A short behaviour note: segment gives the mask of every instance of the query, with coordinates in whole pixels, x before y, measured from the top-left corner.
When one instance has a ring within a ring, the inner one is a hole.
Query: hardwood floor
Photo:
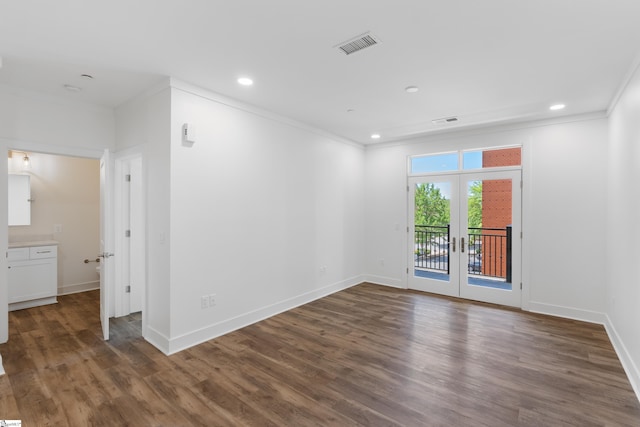
[[[640,406],[602,326],[537,315],[495,306],[363,284],[168,357],[140,338],[140,318],[135,315],[112,320],[110,342],[101,341],[97,291],[60,297],[59,304],[10,313],[10,342],[0,346],[7,375],[0,377],[0,419],[22,419],[25,426],[57,425],[208,426],[218,425],[301,426],[312,425],[501,426],[640,426]]]

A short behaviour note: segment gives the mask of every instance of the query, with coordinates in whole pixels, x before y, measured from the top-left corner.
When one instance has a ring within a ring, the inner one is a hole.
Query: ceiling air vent
[[[456,117],[449,117],[445,118],[441,118],[432,120],[432,123],[435,124],[443,124],[454,123],[458,121],[458,118]]]
[[[339,44],[334,47],[336,47],[347,55],[357,52],[371,46],[373,46],[379,43],[379,39],[371,34],[369,33],[365,33],[347,41]]]

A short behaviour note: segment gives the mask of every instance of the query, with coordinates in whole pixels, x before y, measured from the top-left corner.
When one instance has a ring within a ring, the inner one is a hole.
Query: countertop
[[[15,248],[34,247],[39,246],[45,246],[58,245],[59,242],[54,240],[41,240],[37,241],[32,241],[16,242],[12,242],[8,244],[8,248],[10,249]]]

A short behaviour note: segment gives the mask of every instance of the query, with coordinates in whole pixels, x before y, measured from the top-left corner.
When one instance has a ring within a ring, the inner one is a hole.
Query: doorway
[[[518,307],[521,307],[521,183],[521,170],[516,170],[460,172],[409,178],[409,250],[408,288],[445,295]]]
[[[23,237],[32,240],[52,239],[59,243],[59,275],[58,295],[101,289],[101,318],[103,326],[108,326],[109,318],[118,315],[114,280],[110,280],[111,286],[101,286],[100,282],[108,273],[105,265],[107,249],[100,250],[100,237],[97,233],[105,222],[113,223],[107,235],[118,236],[124,231],[123,225],[118,222],[113,208],[101,212],[100,193],[106,189],[114,194],[104,199],[121,200],[118,187],[113,189],[115,179],[100,181],[101,172],[106,165],[127,165],[127,173],[136,177],[131,190],[121,197],[131,200],[125,208],[133,212],[127,229],[135,231],[131,245],[136,248],[127,253],[127,263],[137,265],[133,272],[136,286],[131,289],[137,293],[139,303],[127,309],[131,312],[143,310],[145,275],[144,199],[142,177],[142,154],[119,155],[113,160],[97,157],[86,157],[86,153],[77,153],[61,149],[60,153],[29,150],[18,148],[19,155],[13,161],[11,154],[15,149],[10,151],[8,173],[30,174],[35,185],[32,201],[38,208],[33,213],[33,223],[28,227],[15,227],[8,235],[10,241]],[[122,255],[108,259],[116,270],[121,269]],[[79,164],[92,164],[91,171],[77,170]],[[57,180],[66,179],[58,185],[47,181],[49,175],[55,176]],[[73,214],[65,219],[59,216],[66,208]],[[31,162],[27,170],[23,165],[23,158],[28,156]],[[107,328],[102,331],[108,339]],[[144,317],[140,314],[142,321],[144,326]]]
[[[143,162],[140,154],[115,158],[115,229],[120,230],[116,235],[115,244],[116,250],[120,255],[120,262],[116,264],[115,297],[115,317],[127,316],[133,313],[143,312],[145,289],[145,235],[143,203]]]

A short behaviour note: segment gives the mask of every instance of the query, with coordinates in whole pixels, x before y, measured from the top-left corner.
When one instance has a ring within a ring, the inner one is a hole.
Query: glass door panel
[[[461,247],[461,255],[464,259],[460,274],[461,280],[460,297],[520,307],[520,171],[508,171],[506,172],[485,172],[477,174],[463,175],[461,182],[461,192],[463,196],[461,202],[461,224],[460,235],[464,242]]]
[[[518,307],[521,305],[520,275],[521,245],[521,196],[520,192],[521,172],[517,170],[488,172],[484,171],[423,177],[413,177],[409,179],[409,246],[408,287],[417,290]]]
[[[449,295],[458,295],[459,259],[457,255],[459,245],[457,236],[451,236],[451,225],[458,223],[458,194],[459,180],[457,175],[446,175],[426,178],[411,178],[409,184],[410,199],[409,208],[409,251],[412,262],[408,269],[409,277],[409,288]]]

